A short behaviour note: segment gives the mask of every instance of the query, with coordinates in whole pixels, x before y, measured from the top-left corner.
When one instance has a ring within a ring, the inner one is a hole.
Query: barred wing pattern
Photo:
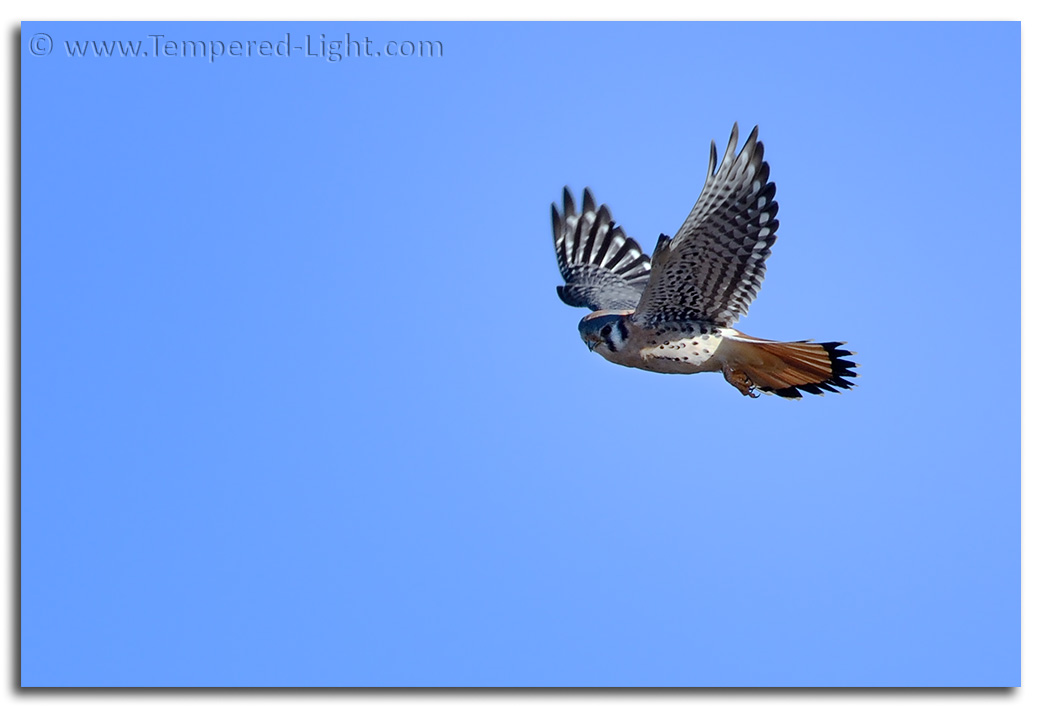
[[[569,190],[565,187],[563,198],[563,215],[559,213],[556,204],[551,206],[555,247],[559,268],[566,284],[556,288],[560,298],[568,305],[596,310],[631,310],[635,308],[648,281],[652,263],[635,241],[627,236],[621,227],[616,226],[606,205],[597,206],[589,189],[584,190],[582,212],[576,214],[575,203]]]
[[[763,144],[757,141],[758,129],[754,129],[741,151],[737,155],[738,127],[735,123],[718,171],[715,143],[711,143],[709,169],[704,187],[692,210],[674,238],[662,235],[653,254],[650,281],[633,315],[633,320],[647,327],[666,321],[699,320],[728,326],[747,312],[761,285],[765,272],[765,262],[775,241],[778,225],[774,183],[768,182],[769,166],[763,159]]]

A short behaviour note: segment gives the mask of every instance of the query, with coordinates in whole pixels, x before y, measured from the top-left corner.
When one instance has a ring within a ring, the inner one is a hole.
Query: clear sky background
[[[1017,685],[1020,680],[1020,71],[1018,24],[79,24],[22,24],[21,665],[22,685],[515,685],[931,685]],[[781,227],[762,292],[738,327],[759,337],[849,341],[862,366],[856,390],[798,401],[743,398],[718,375],[661,376],[615,366],[587,352],[575,328],[583,313],[559,302],[548,207],[567,185],[590,188],[646,248],[681,224],[703,185],[710,138],[722,146],[736,120],[744,137],[758,123],[778,190]],[[370,39],[375,53],[400,40],[440,40],[442,58],[201,57],[68,57],[66,41],[131,40],[152,55],[154,34],[177,41],[285,40]]]

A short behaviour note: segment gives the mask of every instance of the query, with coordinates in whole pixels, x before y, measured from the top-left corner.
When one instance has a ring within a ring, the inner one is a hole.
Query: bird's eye
[[[610,333],[611,329],[610,325],[605,325],[602,329],[600,333],[603,339],[609,338]]]

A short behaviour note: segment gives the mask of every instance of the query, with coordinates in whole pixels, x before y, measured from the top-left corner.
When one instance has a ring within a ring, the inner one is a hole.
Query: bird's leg
[[[722,369],[725,380],[740,391],[744,396],[748,396],[756,399],[759,395],[755,390],[755,386],[744,371],[737,369],[732,369],[728,364],[724,364]]]

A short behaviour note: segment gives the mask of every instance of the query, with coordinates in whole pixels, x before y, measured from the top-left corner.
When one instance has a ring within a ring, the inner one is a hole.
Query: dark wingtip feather
[[[755,149],[759,148],[760,156],[762,159],[763,147],[761,143],[758,143],[758,126],[754,126],[748,138],[745,146],[743,146],[743,152],[749,148]],[[736,124],[736,130],[737,128],[737,122]]]
[[[571,192],[569,188],[565,186],[563,194],[563,209],[565,217],[567,217],[575,214],[575,203]]]
[[[584,188],[582,209],[583,213],[595,211],[596,210],[596,206],[594,198],[589,188]]]
[[[733,126],[725,153],[725,163],[730,164],[733,159],[736,152],[739,136],[739,131],[738,124],[736,121]]]

